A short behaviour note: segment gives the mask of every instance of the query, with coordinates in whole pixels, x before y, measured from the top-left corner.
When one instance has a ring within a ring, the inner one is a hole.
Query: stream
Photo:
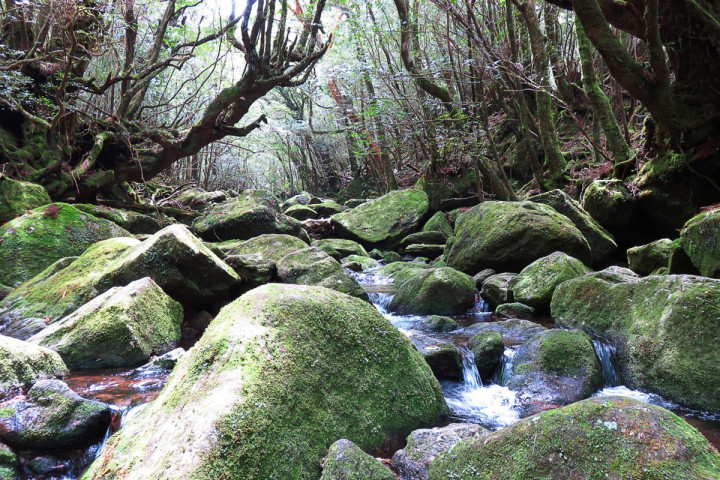
[[[512,374],[514,358],[519,344],[506,344],[500,367],[489,382],[482,383],[472,353],[466,346],[470,339],[465,329],[474,323],[505,320],[496,318],[482,299],[478,298],[476,305],[468,314],[451,317],[460,325],[460,329],[447,333],[432,333],[431,337],[456,344],[463,358],[463,381],[442,380],[441,383],[446,401],[451,410],[452,420],[479,424],[491,430],[496,430],[510,425],[521,419],[521,407],[514,392],[505,386]],[[655,394],[630,389],[622,384],[617,368],[614,348],[600,340],[593,340],[595,351],[602,368],[603,388],[594,394],[595,397],[612,396],[629,397],[666,408],[682,417],[701,432],[716,448],[720,449],[720,415],[686,408],[670,402]],[[423,317],[408,315],[397,315],[387,310],[394,294],[392,280],[367,271],[363,273],[351,273],[367,292],[373,304],[380,313],[408,337],[427,333],[412,329]],[[546,327],[554,327],[553,321],[547,317],[539,317],[532,320]]]

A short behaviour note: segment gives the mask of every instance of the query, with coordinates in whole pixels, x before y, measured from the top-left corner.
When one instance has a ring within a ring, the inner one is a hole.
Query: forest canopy
[[[367,0],[239,0],[217,3],[213,0],[35,0],[5,0],[1,8],[0,76],[0,160],[4,174],[42,184],[54,200],[137,200],[136,193],[159,175],[165,183],[192,184],[206,189],[262,187],[286,196],[304,190],[342,198],[365,197],[421,182],[433,201],[448,206],[490,198],[513,200],[528,192],[564,187],[579,194],[594,178],[617,178],[644,192],[671,192],[686,203],[671,207],[680,210],[720,202],[717,170],[720,139],[720,6],[707,0],[545,0]],[[664,204],[659,193],[648,200],[655,208]]]

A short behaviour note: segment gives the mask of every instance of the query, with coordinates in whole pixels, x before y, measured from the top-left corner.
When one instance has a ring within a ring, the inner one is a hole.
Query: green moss
[[[498,331],[483,331],[472,337],[468,346],[474,354],[474,360],[481,378],[489,378],[498,366],[505,348],[502,336]]]
[[[720,274],[720,210],[716,209],[704,212],[690,219],[683,228],[680,235],[680,243],[683,249],[694,265],[703,276],[718,278]]]
[[[51,349],[58,352],[70,369],[78,369],[123,367],[134,366],[147,362],[152,355],[159,355],[171,349],[181,337],[180,324],[183,318],[183,310],[180,304],[172,300],[149,277],[134,282],[125,287],[114,288],[97,297],[60,321],[31,337],[28,341]]]
[[[501,317],[509,318],[528,319],[532,319],[535,314],[535,310],[534,308],[519,302],[513,302],[498,305],[496,309],[495,314]]]
[[[350,255],[354,255],[368,257],[368,253],[364,247],[355,241],[343,239],[322,239],[312,243],[312,245],[334,257],[338,255],[337,260]]]
[[[0,335],[0,400],[13,394],[23,392],[31,386],[36,380],[46,378],[56,378],[61,377],[67,373],[67,368],[58,354],[48,349],[29,344],[19,340]]]
[[[106,219],[114,223],[120,227],[134,234],[153,234],[161,228],[160,224],[155,218],[135,212],[116,209],[107,206],[86,204],[75,204],[75,208],[98,218]]]
[[[225,242],[217,246],[225,256],[234,255],[245,255],[251,258],[276,263],[284,256],[294,251],[307,248],[307,244],[299,238],[290,235],[274,234],[267,234],[258,236],[243,242],[233,241]]]
[[[430,218],[423,228],[423,232],[440,232],[447,238],[452,237],[454,234],[453,229],[448,220],[447,215],[443,212],[437,212]]]
[[[601,272],[565,282],[556,289],[551,306],[552,315],[560,325],[580,328],[610,339],[618,350],[621,377],[629,387],[653,391],[677,403],[720,413],[720,387],[716,380],[720,375],[720,338],[717,334],[720,320],[720,281],[685,275],[653,276],[640,279],[629,277],[619,280],[604,279]]]
[[[410,189],[394,191],[376,199],[363,204],[354,209],[332,216],[332,223],[338,235],[352,239],[373,247],[382,245],[392,246],[417,228],[419,223],[423,221],[428,211],[428,197],[423,191]]]
[[[720,475],[720,456],[694,428],[667,410],[630,399],[610,398],[588,400],[522,420],[514,425],[485,437],[462,441],[441,456],[431,465],[428,480],[462,479],[469,480],[582,479],[587,480],[621,479],[634,480],[680,479],[701,480],[716,478]]]
[[[502,202],[490,201],[481,204],[467,211],[458,219],[455,229],[455,239],[446,258],[448,265],[469,274],[474,274],[483,269],[490,268],[500,271],[519,271],[533,261],[557,251],[564,252],[588,263],[590,259],[590,250],[586,239],[570,220],[547,205],[528,202]]]
[[[129,236],[128,232],[111,222],[82,212],[71,205],[58,203],[39,208],[0,227],[0,264],[4,266],[0,271],[0,282],[10,286],[16,286],[34,276],[59,259],[79,255],[95,242],[114,237]]]
[[[367,256],[351,255],[341,259],[341,264],[345,264],[354,262],[359,264],[362,268],[362,270],[367,270],[378,267],[378,262],[375,260]]]
[[[425,269],[405,270],[403,274],[411,274],[408,278],[398,282],[398,272],[395,276],[395,287],[397,291],[389,307],[393,311],[402,314],[429,315],[449,315],[465,313],[475,305],[475,284],[471,277],[451,268],[437,268],[435,269]]]
[[[114,437],[84,478],[123,479],[141,478],[170,480],[183,478],[204,479],[319,479],[320,463],[330,445],[339,438],[349,438],[363,450],[374,453],[391,440],[399,439],[420,426],[433,424],[447,413],[440,386],[411,342],[367,303],[325,288],[270,284],[251,291],[222,310],[196,346],[181,358],[161,395]],[[180,447],[184,455],[176,455]]]
[[[351,442],[347,440],[339,440],[330,447],[323,469],[321,480],[396,480],[395,475],[385,466],[377,460],[364,452]]]
[[[285,210],[285,214],[297,220],[302,221],[309,219],[314,219],[318,217],[318,212],[312,208],[305,205],[294,205]]]
[[[661,239],[646,245],[634,247],[627,250],[627,257],[630,269],[641,275],[648,275],[661,268],[668,268],[674,250],[673,243],[670,239]]]
[[[574,375],[581,371],[586,373],[597,371],[597,360],[593,345],[586,333],[579,331],[557,330],[551,330],[542,334],[542,338],[538,347],[538,352],[536,362],[542,370],[563,375]]]
[[[548,256],[539,259],[524,268],[513,281],[511,287],[513,291],[513,296],[516,301],[530,306],[543,313],[549,311],[552,295],[556,287],[566,281],[589,273],[590,269],[580,261],[561,252],[555,252]]]
[[[0,173],[0,198],[3,200],[0,203],[0,225],[24,214],[28,211],[50,203],[52,202],[47,192],[41,185],[13,180]]]

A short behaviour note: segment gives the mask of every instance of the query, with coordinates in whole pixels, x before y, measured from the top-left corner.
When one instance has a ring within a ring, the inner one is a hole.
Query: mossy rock
[[[285,215],[289,216],[297,220],[302,221],[310,219],[316,219],[319,215],[317,211],[305,205],[294,205],[285,210]]]
[[[405,254],[412,257],[421,258],[429,258],[427,259],[437,258],[443,255],[444,249],[444,245],[422,244],[414,244],[408,245],[405,249]],[[446,266],[446,262],[443,261],[441,266]]]
[[[704,212],[690,219],[683,228],[680,235],[680,243],[683,249],[694,265],[703,276],[716,278],[720,277],[720,208]]]
[[[322,458],[337,438],[350,438],[363,450],[375,455],[419,427],[434,425],[448,414],[440,386],[412,343],[367,303],[322,287],[270,284],[251,291],[223,309],[197,344],[179,360],[161,395],[114,436],[83,478],[110,480],[135,478],[213,480],[220,478],[319,480]]]
[[[447,426],[430,429],[420,429],[413,432],[407,437],[407,446],[393,455],[392,464],[400,474],[402,478],[416,480],[426,480],[429,466],[440,454],[450,449],[461,440],[474,438],[478,438],[490,432],[479,425],[467,423],[453,423]]]
[[[382,258],[385,263],[389,264],[399,262],[402,260],[402,256],[400,255],[396,252],[392,251],[387,251],[389,252],[385,252]]]
[[[294,206],[307,206],[311,201],[315,197],[307,191],[303,191],[298,194],[290,198],[281,204],[281,210],[287,214],[288,209]]]
[[[447,215],[443,212],[436,212],[426,223],[423,227],[422,232],[439,232],[443,234],[446,239],[453,236],[454,234],[453,228],[447,218]]]
[[[240,242],[234,241],[224,242],[217,245],[220,250],[224,255],[231,256],[241,255],[256,260],[264,261],[272,263],[276,263],[284,256],[292,252],[303,249],[308,247],[308,244],[296,237],[288,235],[278,234],[265,234]]]
[[[407,262],[395,261],[384,266],[378,271],[378,275],[392,279],[397,286],[416,274],[418,270],[425,270],[429,268],[426,264],[415,262]]]
[[[80,204],[74,205],[77,209],[96,217],[106,219],[133,234],[154,234],[162,228],[158,220],[150,216],[130,211],[121,210],[102,205]]]
[[[368,296],[358,282],[348,274],[339,262],[324,252],[313,246],[290,253],[279,260],[277,264],[278,276],[282,282],[303,285],[314,285],[326,287],[361,299],[369,301]]]
[[[320,480],[396,480],[395,476],[390,469],[373,457],[364,452],[352,442],[343,438],[332,444],[329,450],[323,467],[323,471]]]
[[[560,326],[580,328],[592,334],[603,336],[615,346],[618,354],[620,375],[626,385],[631,388],[651,391],[679,404],[720,413],[720,386],[717,381],[720,376],[720,337],[716,334],[720,328],[720,281],[688,275],[654,276],[639,278],[628,275],[614,278],[599,272],[565,282],[556,289],[551,306],[552,315]]]
[[[621,243],[631,237],[630,233],[634,230],[636,203],[628,188],[621,180],[615,179],[611,180],[595,180],[585,190],[582,197],[582,207],[594,219],[618,239]]]
[[[333,216],[332,223],[339,236],[357,241],[369,247],[387,246],[391,247],[395,245],[403,238],[417,229],[426,216],[429,208],[427,195],[421,190],[412,189],[394,191],[350,210]]]
[[[601,367],[597,358],[592,341],[586,333],[580,330],[571,331],[558,329],[542,331],[520,347],[515,357],[512,373],[507,383],[508,387],[518,392],[524,415],[533,414],[546,409],[550,406],[565,405],[587,398],[602,386],[602,378]]]
[[[402,239],[400,243],[401,247],[407,247],[414,244],[445,245],[447,238],[442,232],[432,231],[427,232],[423,231],[411,234]]]
[[[720,455],[701,434],[679,417],[662,408],[632,399],[619,397],[590,399],[528,418],[502,430],[480,438],[462,441],[436,459],[430,467],[429,480],[461,479],[466,480],[549,479],[579,479],[592,480],[619,479],[641,479],[645,480],[666,479],[705,480],[720,477]]]
[[[51,350],[2,335],[0,335],[0,401],[13,395],[25,392],[39,379],[60,378],[68,372],[67,368],[58,354]]]
[[[0,203],[0,225],[10,221],[17,217],[24,215],[26,212],[51,203],[51,200],[47,192],[41,185],[14,180],[0,173],[0,198],[3,200]]]
[[[489,278],[497,273],[495,270],[489,269],[485,269],[472,276],[478,290],[481,290],[484,283]]]
[[[131,283],[125,287],[112,288],[75,311],[32,337],[27,341],[57,351],[70,369],[87,369],[137,366],[147,362],[153,355],[161,355],[172,349],[181,338],[180,325],[183,319],[183,307],[168,296],[148,277]]]
[[[313,204],[312,209],[316,211],[319,217],[324,218],[340,213],[348,209],[348,208],[343,206],[339,204],[333,200],[325,200],[320,203]]]
[[[226,202],[230,197],[227,192],[221,191],[206,192],[205,190],[198,188],[192,188],[183,191],[171,200],[173,204],[180,208],[189,209],[197,211],[202,211],[214,204]]]
[[[513,302],[512,284],[517,276],[515,273],[503,273],[492,275],[483,282],[481,293],[483,299],[493,308],[505,303],[509,303]]]
[[[451,318],[444,316],[436,315],[432,315],[417,322],[414,328],[425,331],[445,333],[456,330],[460,328],[459,324]]]
[[[672,240],[668,239],[661,239],[649,244],[631,248],[627,250],[627,257],[630,269],[635,272],[641,275],[648,275],[662,268],[668,268],[674,249]]]
[[[365,248],[357,242],[350,240],[333,238],[331,239],[323,239],[312,242],[312,245],[332,256],[337,260],[352,255],[368,257],[369,256]]]
[[[556,211],[570,219],[587,240],[591,251],[592,261],[594,265],[604,264],[610,261],[617,251],[617,245],[611,234],[587,212],[583,209],[579,202],[578,202],[561,190],[554,190],[530,197],[529,200],[534,202],[548,205],[555,209]]]
[[[107,220],[98,218],[83,212],[69,204],[57,203],[38,208],[0,227],[0,263],[3,267],[0,271],[0,283],[13,287],[17,286],[33,277],[61,258],[80,255],[91,245],[99,241],[115,237],[129,236],[130,233]]]
[[[307,235],[299,221],[280,213],[277,199],[268,192],[260,191],[247,191],[241,196],[226,203],[217,205],[209,209],[194,221],[192,227],[202,239],[209,241],[245,240],[265,234],[284,234],[298,237],[304,240],[308,240]]]
[[[457,346],[449,341],[413,332],[409,337],[415,345],[429,366],[436,378],[443,380],[453,380],[460,381],[463,377],[463,367],[462,356]]]
[[[397,292],[389,306],[390,310],[402,314],[429,315],[449,315],[465,313],[475,305],[475,285],[471,277],[451,268],[414,269],[407,279],[399,282],[396,275],[395,287]]]
[[[371,200],[368,199],[349,199],[345,201],[343,205],[346,207],[350,208],[354,208],[363,204]]]
[[[537,260],[523,269],[513,281],[511,286],[514,300],[527,305],[542,313],[549,312],[550,303],[552,299],[552,295],[556,287],[566,281],[589,273],[590,269],[579,260],[561,252],[557,252]]]
[[[112,417],[112,411],[109,406],[100,402],[83,399],[60,380],[38,380],[28,392],[27,397],[19,397],[4,403],[0,413],[0,440],[13,448],[20,449],[68,450],[74,448],[87,446],[101,439],[109,427]]]
[[[521,344],[526,342],[538,334],[548,329],[539,324],[523,319],[510,319],[502,321],[487,323],[483,322],[472,325],[464,331],[469,335],[475,335],[479,333],[490,331],[498,332],[506,343],[511,344]]]
[[[18,338],[28,338],[114,286],[123,286],[135,280],[150,276],[170,296],[187,308],[194,308],[237,297],[243,286],[241,278],[182,225],[173,225],[163,229],[143,242],[128,238],[116,238],[94,244],[76,260],[61,269],[50,267],[14,291],[0,303],[0,323],[6,325],[2,333]]]
[[[532,262],[556,251],[562,251],[583,261],[589,263],[591,258],[589,245],[586,239],[568,218],[546,205],[530,202],[505,202],[489,201],[475,207],[463,214],[456,224],[454,242],[446,259],[450,266],[469,274],[474,274],[483,269],[489,268],[501,271],[519,271]]]
[[[500,317],[507,318],[512,318],[530,320],[535,316],[535,309],[525,304],[517,302],[507,303],[498,305],[495,311],[495,314]]]
[[[357,255],[350,255],[340,260],[343,266],[348,263],[357,263],[361,267],[361,271],[373,269],[378,267],[378,262],[370,257]]]
[[[474,356],[474,361],[482,379],[486,379],[490,378],[499,365],[505,348],[502,335],[499,332],[491,330],[487,330],[474,335],[470,340],[468,346]]]

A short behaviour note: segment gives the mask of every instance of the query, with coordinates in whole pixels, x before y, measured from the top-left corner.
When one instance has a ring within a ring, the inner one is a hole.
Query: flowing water
[[[452,317],[461,326],[460,330],[443,334],[432,333],[433,337],[452,342],[458,347],[463,359],[463,382],[441,381],[445,398],[454,420],[476,423],[492,430],[508,426],[521,419],[520,406],[515,393],[506,386],[512,374],[517,345],[506,345],[500,366],[491,379],[482,381],[475,365],[473,354],[466,346],[469,339],[463,328],[479,322],[496,321],[485,303],[479,297],[474,309],[466,314]],[[623,396],[664,407],[681,416],[700,431],[716,448],[720,449],[720,416],[678,406],[657,395],[630,389],[623,385],[617,367],[617,353],[614,347],[597,338],[593,343],[603,376],[603,388],[593,396],[598,397]],[[371,272],[352,274],[367,291],[371,300],[380,313],[408,337],[420,333],[413,328],[424,317],[407,315],[397,315],[387,310],[395,294],[391,280]],[[533,320],[547,327],[553,327],[552,318],[546,317]]]

